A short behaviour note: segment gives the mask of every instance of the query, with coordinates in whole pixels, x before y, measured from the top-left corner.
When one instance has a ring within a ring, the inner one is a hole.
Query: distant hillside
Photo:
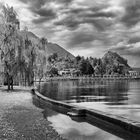
[[[102,58],[102,61],[106,63],[106,64],[115,65],[122,65],[126,67],[126,68],[130,68],[130,66],[128,64],[126,59],[125,59],[115,52],[108,51]]]
[[[22,36],[22,37],[26,38],[27,37],[31,40],[32,40],[33,43],[38,44],[40,39],[34,34],[32,32],[26,31],[20,31],[20,33]]]
[[[63,48],[57,44],[49,42],[48,42],[46,46],[46,55],[47,57],[52,54],[55,53],[59,54],[58,55],[58,57],[66,57],[67,56],[72,59],[75,58],[74,56]],[[26,37],[27,35],[28,37],[28,38],[32,40],[33,42],[38,44],[40,40],[40,38],[36,36],[36,35],[31,32],[23,31],[21,31],[21,35]]]
[[[66,57],[67,56],[72,59],[75,58],[73,55],[60,46],[56,44],[52,43],[48,42],[50,43],[47,43],[47,50],[46,48],[47,51],[46,52],[48,56],[53,53],[57,53],[58,55],[58,57]]]

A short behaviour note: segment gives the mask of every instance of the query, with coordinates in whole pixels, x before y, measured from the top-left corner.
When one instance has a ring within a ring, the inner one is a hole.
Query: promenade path
[[[30,89],[16,87],[14,91],[10,92],[7,92],[5,88],[6,87],[0,87],[0,140],[62,140],[62,139],[54,129],[50,126],[50,122],[47,120],[43,118],[42,109],[40,109],[33,105],[32,100],[32,96],[30,93]]]

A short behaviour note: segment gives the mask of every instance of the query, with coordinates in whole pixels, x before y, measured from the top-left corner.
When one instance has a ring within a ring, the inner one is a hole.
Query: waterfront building
[[[81,72],[79,72],[81,71],[74,68],[69,68],[71,69],[65,69],[58,71],[58,74],[62,76],[64,75],[71,76],[79,76]]]
[[[129,70],[129,75],[132,76],[140,76],[140,68],[133,68],[130,72]]]

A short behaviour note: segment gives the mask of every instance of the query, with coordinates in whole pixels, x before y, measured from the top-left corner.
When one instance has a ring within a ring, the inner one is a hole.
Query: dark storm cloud
[[[42,8],[42,6],[46,4],[46,3],[50,1],[51,0],[19,0],[22,1],[22,2],[27,4],[29,5],[28,9],[33,13],[34,13],[34,14],[36,18],[31,20],[33,21],[32,22],[35,24],[40,24],[45,22],[49,20],[55,19],[56,18],[56,14],[53,9],[49,9],[49,7],[47,8]]]
[[[85,17],[98,18],[112,18],[116,17],[116,14],[112,12],[105,12],[101,11],[97,12],[91,11],[93,13],[83,13],[83,15],[81,16]]]
[[[65,26],[70,29],[76,29],[80,23],[79,19],[76,18],[72,16],[69,16],[61,20],[54,23],[54,25],[58,26],[56,25],[60,26],[59,25]]]
[[[86,32],[81,32],[83,31],[75,33],[72,37],[71,35],[71,38],[69,40],[69,44],[68,42],[69,46],[73,46],[81,44],[85,42],[90,42],[94,40],[95,40],[94,35],[90,33]]]
[[[64,4],[69,4],[73,1],[75,0],[18,0],[24,3],[34,5],[36,7],[40,7],[46,3],[53,2]]]
[[[57,14],[55,13],[53,8],[50,9],[49,7],[45,8],[42,8],[42,6],[44,6],[47,2],[49,5],[49,2],[54,2],[64,4],[69,4],[74,0],[18,0],[20,1],[27,4],[28,5],[29,5],[28,9],[33,13],[35,14],[36,18],[31,21],[36,24],[44,23],[46,21],[50,20],[55,19]]]
[[[48,16],[46,17],[40,17],[36,19],[34,19],[31,21],[35,24],[40,24],[52,19],[54,17],[50,16],[51,17]]]
[[[40,8],[42,9],[37,9],[33,7],[30,7],[30,10],[35,14],[39,16],[31,21],[36,24],[44,23],[46,21],[53,19],[55,19],[57,15],[56,14],[52,9]]]
[[[134,37],[129,38],[128,44],[132,44],[135,43],[140,42],[140,37],[138,36]]]
[[[53,10],[49,9],[41,9],[43,8],[39,9],[30,8],[30,9],[33,13],[37,15],[37,17],[31,21],[36,24],[38,24],[43,23],[50,20],[54,19],[58,16],[57,15]]]
[[[76,29],[80,26],[79,25],[87,23],[93,25],[95,27],[96,27],[97,30],[102,31],[106,30],[106,29],[112,25],[112,21],[111,20],[101,19],[96,19],[92,18],[92,19],[88,17],[81,19],[80,20],[76,18],[70,17],[68,17],[64,19],[55,23],[55,25],[60,25],[65,26],[72,30],[75,29]]]
[[[56,2],[58,3],[67,4],[68,4],[72,3],[74,0],[51,0]]]
[[[33,12],[40,16],[50,16],[48,17],[53,16],[54,16],[54,14],[53,10],[44,8],[39,9],[31,8],[30,8],[32,12]]]
[[[133,46],[129,46],[129,47],[125,45],[121,45],[123,46],[119,46],[109,49],[115,51],[123,53],[121,54],[126,54],[127,53],[129,49],[133,48]]]
[[[81,48],[86,48],[95,47],[95,48],[97,47],[92,44],[95,40],[96,41],[99,43],[100,41],[100,43],[105,45],[106,43],[106,46],[109,42],[106,40],[106,36],[105,34],[101,34],[98,32],[97,31],[95,35],[93,32],[93,29],[92,31],[86,30],[85,31],[83,27],[83,30],[82,28],[78,31],[74,31],[73,34],[70,34],[68,40],[68,42],[67,43],[70,48],[80,47]],[[85,46],[82,44],[86,44],[84,43],[90,44],[87,46]]]
[[[125,12],[125,13],[121,20],[125,25],[129,27],[133,26],[139,22],[140,20],[140,0],[124,0],[126,1],[122,4],[124,4]]]
[[[24,3],[28,4],[32,7],[39,8],[45,4],[48,0],[18,0]]]
[[[139,44],[126,44],[122,45],[124,44],[121,45],[117,45],[117,46],[110,49],[110,50],[118,52],[122,55],[138,56],[140,56],[140,48],[136,46],[139,45],[140,45],[140,41]]]
[[[131,49],[125,49],[123,52],[122,50],[118,50],[118,53],[119,51],[121,55],[125,55],[136,56],[140,56],[140,49],[137,49],[133,48]],[[116,51],[117,51],[117,50],[116,49]]]
[[[71,9],[68,11],[64,13],[62,13],[66,15],[66,17],[56,22],[55,21],[55,25],[62,25],[70,28],[75,29],[81,24],[85,24],[86,23],[91,24],[97,28],[99,30],[104,30],[109,26],[112,24],[112,20],[110,20],[116,17],[116,16],[117,15],[112,12],[106,12],[102,11],[99,9],[90,8],[86,9],[79,8],[75,9]]]
[[[89,23],[93,25],[95,27],[97,27],[95,28],[99,31],[104,31],[108,29],[112,26],[113,22],[112,20],[101,18],[103,19],[99,18],[101,19],[88,19],[84,22],[87,23]]]

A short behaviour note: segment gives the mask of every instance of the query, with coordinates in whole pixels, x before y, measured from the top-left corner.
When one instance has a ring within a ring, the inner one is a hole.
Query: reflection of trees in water
[[[58,113],[52,110],[51,107],[52,106],[48,106],[50,107],[50,110],[48,107],[45,103],[46,102],[42,102],[39,98],[34,95],[32,97],[32,103],[38,108],[42,109],[43,110],[42,113],[44,118],[47,119],[47,117],[50,117],[58,114]]]
[[[43,84],[41,88],[40,93],[50,98],[57,100],[68,100],[70,98],[72,91],[71,87],[73,87],[73,83],[70,81],[60,81],[62,82],[58,81],[52,81],[54,82],[50,82]]]
[[[41,93],[46,96],[57,100],[65,100],[69,102],[105,102],[108,104],[120,104],[120,102],[123,104],[121,101],[128,100],[127,94],[129,87],[129,81],[126,80],[122,81],[114,81],[110,80],[110,81],[105,80],[101,81],[91,81],[85,80],[87,81],[82,80],[84,81],[57,81],[45,83],[41,88]]]
[[[75,118],[67,119],[67,121],[71,121],[68,123],[73,123],[73,121],[78,122],[80,123],[77,123],[78,126],[84,122],[90,123],[91,124],[105,131],[120,137],[128,140],[135,139],[135,135],[133,135],[124,130],[119,127],[116,126],[112,124],[111,126],[111,124],[104,121],[95,117],[96,118],[89,120],[91,119],[81,118]],[[67,114],[60,109],[59,108],[58,106],[54,108],[53,106],[49,106],[45,104],[46,103],[40,100],[42,99],[40,99],[34,95],[33,94],[32,100],[33,104],[37,107],[42,109],[42,113],[44,118],[47,120],[48,120],[48,117],[54,117],[54,115],[57,120],[58,118],[57,122],[58,120],[59,122],[59,117],[57,117],[59,113]],[[76,128],[75,125],[73,129],[71,127],[71,129],[68,133],[69,135],[73,135],[73,131],[72,130],[74,130],[74,132],[78,133],[77,129],[74,128]],[[101,131],[97,131],[96,129],[96,133],[94,135],[91,135],[91,137],[87,137],[92,139],[96,138],[93,136],[100,136],[100,134],[97,134],[97,132],[100,132],[101,134]],[[77,127],[78,129],[80,128],[78,127]],[[86,128],[87,130],[89,129],[87,128]],[[77,136],[76,134],[75,138]]]
[[[128,99],[127,94],[129,86],[128,81],[107,81],[103,80],[105,81],[94,81],[89,83],[85,83],[90,87],[88,88],[84,88],[84,85],[83,87],[80,92],[81,92],[82,97],[80,96],[77,98],[79,99],[78,102],[82,101],[82,102],[86,101],[84,102],[106,102],[112,104],[116,104],[121,101],[127,100]],[[93,97],[86,97],[87,95]],[[85,95],[85,99],[84,97]],[[92,85],[94,86],[91,86]]]
[[[59,87],[57,82],[50,82],[46,83],[42,85],[41,84],[40,93],[43,94],[45,96],[49,97],[53,99],[57,99],[58,93],[57,95],[58,91],[58,87]]]
[[[111,84],[107,87],[109,88],[105,88],[105,95],[106,99],[105,97],[105,102],[107,102],[107,104],[115,105],[116,104],[125,104],[125,102],[121,102],[121,101],[128,100],[128,95],[127,93],[129,89],[129,82],[127,81],[118,81],[114,82],[110,83]]]
[[[63,114],[67,114],[67,112],[72,108],[68,108],[64,106],[59,106],[59,105],[54,103],[50,103],[46,101],[43,100],[35,95],[32,96],[32,101],[35,106],[41,109],[43,109],[42,113],[43,113],[44,118],[53,116],[58,114],[58,112]]]

